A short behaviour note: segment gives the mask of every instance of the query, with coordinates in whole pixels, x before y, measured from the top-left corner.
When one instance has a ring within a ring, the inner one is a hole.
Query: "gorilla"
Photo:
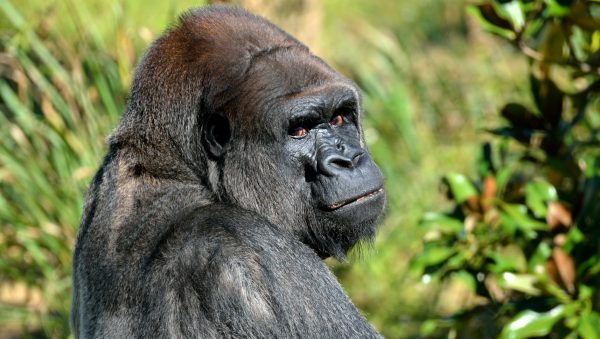
[[[358,87],[311,53],[305,45],[266,20],[235,7],[215,6],[189,11],[150,46],[137,67],[124,116],[108,140],[108,151],[89,188],[74,252],[71,326],[76,338],[364,338],[380,336],[349,299],[322,259],[329,257],[345,260],[345,255],[355,244],[368,243],[373,237],[385,204],[382,174],[367,152],[361,128],[361,101]]]

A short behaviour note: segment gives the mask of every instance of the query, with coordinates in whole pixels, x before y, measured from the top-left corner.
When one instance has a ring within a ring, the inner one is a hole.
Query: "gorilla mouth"
[[[380,187],[380,188],[362,195],[329,205],[324,208],[328,211],[333,211],[341,208],[342,207],[355,203],[358,203],[369,199],[379,194],[383,193],[383,187]]]

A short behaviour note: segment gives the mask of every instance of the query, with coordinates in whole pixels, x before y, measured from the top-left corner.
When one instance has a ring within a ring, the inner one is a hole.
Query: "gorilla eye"
[[[295,138],[301,138],[307,135],[308,131],[303,127],[297,127],[291,131],[290,135]]]
[[[330,124],[334,126],[338,126],[342,125],[345,121],[344,117],[342,115],[338,114],[331,118],[331,119],[329,122]]]

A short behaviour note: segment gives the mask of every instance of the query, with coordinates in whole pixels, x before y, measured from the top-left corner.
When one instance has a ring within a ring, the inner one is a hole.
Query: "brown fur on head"
[[[150,142],[162,142],[164,138],[154,138],[153,135],[195,128],[206,112],[196,109],[206,102],[210,102],[212,107],[222,107],[232,100],[238,91],[231,91],[245,79],[254,59],[277,49],[293,48],[308,54],[308,49],[294,38],[274,25],[261,18],[250,14],[243,10],[222,6],[214,6],[209,9],[193,10],[181,16],[178,23],[152,44],[136,71],[127,112],[121,124],[112,137],[112,143],[125,142],[129,139],[136,139],[140,134]],[[185,145],[186,140],[178,140],[178,135],[171,135],[174,141],[187,148],[195,145]],[[127,138],[132,132],[136,137]],[[146,127],[140,131],[140,126]]]

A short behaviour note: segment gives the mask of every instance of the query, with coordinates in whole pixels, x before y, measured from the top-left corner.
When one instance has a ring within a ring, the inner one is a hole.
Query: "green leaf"
[[[547,259],[551,256],[552,249],[548,243],[544,242],[540,242],[533,253],[529,258],[528,265],[528,270],[532,272],[536,270],[536,266],[544,264]]]
[[[540,295],[541,291],[537,288],[535,286],[538,280],[534,275],[526,274],[514,274],[510,272],[504,272],[500,281],[500,283],[503,287],[535,296]]]
[[[441,213],[427,212],[423,217],[419,225],[428,229],[437,230],[443,233],[457,233],[463,230],[464,226],[462,221],[458,219],[449,216]]]
[[[531,89],[534,96],[535,103],[543,118],[553,128],[557,127],[562,118],[563,104],[565,93],[550,79],[546,78],[541,80],[532,75],[530,78]],[[542,52],[545,58],[556,61],[564,59],[563,53],[564,37],[559,25],[553,25],[549,30],[555,33],[547,33],[546,41]]]
[[[564,249],[568,252],[572,251],[573,248],[578,244],[585,240],[585,236],[578,227],[574,227],[570,228],[567,234],[567,241],[565,245],[564,244]]]
[[[500,136],[505,137],[509,137],[513,138],[523,144],[529,146],[531,142],[530,142],[533,135],[535,131],[529,129],[506,127],[496,128],[487,130],[489,133]],[[539,131],[536,132],[539,134]]]
[[[467,259],[467,254],[464,249],[460,249],[456,251],[456,253],[447,260],[444,265],[446,270],[452,271],[453,270],[459,270],[465,267]]]
[[[527,184],[526,189],[526,204],[536,217],[541,218],[545,217],[547,213],[547,203],[550,201],[555,201],[558,199],[558,195],[556,189],[550,184],[544,181],[537,180]]]
[[[544,122],[542,118],[536,115],[524,106],[520,104],[516,103],[509,103],[503,107],[501,111],[501,115],[508,120],[512,127],[519,129],[525,129],[523,128],[534,129],[544,129]]]
[[[527,262],[524,254],[522,249],[518,245],[514,244],[510,244],[491,252],[488,256],[493,259],[494,263],[490,265],[489,269],[496,273],[500,273],[510,271],[522,272],[526,271],[527,266]]]
[[[500,167],[497,172],[496,179],[496,183],[499,191],[504,191],[509,182],[512,176],[513,172],[512,168],[506,167]]]
[[[564,305],[560,305],[545,313],[540,313],[529,310],[522,311],[505,326],[500,337],[502,339],[517,339],[542,336],[550,334],[553,326],[557,321],[563,317],[564,313]]]
[[[455,279],[459,281],[469,289],[472,293],[476,293],[477,284],[474,276],[468,272],[464,270],[463,270],[456,272],[451,276]]]
[[[514,40],[516,36],[515,32],[510,29],[511,25],[507,20],[502,18],[493,10],[492,6],[479,7],[477,6],[468,6],[467,11],[481,26],[485,30],[491,33],[493,33],[510,40]],[[490,11],[489,7],[492,7]]]
[[[525,205],[515,204],[501,203],[500,205],[502,209],[501,216],[502,222],[512,226],[516,227],[522,231],[527,237],[532,238],[536,238],[537,236],[535,231],[543,230],[547,230],[547,225],[532,218],[528,215],[528,211]]]
[[[579,324],[577,328],[577,333],[584,339],[600,339],[600,315],[595,312],[591,312],[591,313],[580,316]]]
[[[522,38],[533,38],[537,37],[539,33],[544,26],[545,21],[543,19],[539,18],[530,19],[528,18],[527,24],[524,28],[524,30],[522,34]]]
[[[521,1],[510,1],[502,5],[503,13],[508,17],[511,22],[514,29],[518,31],[522,29],[525,24],[525,18],[522,6]]]
[[[459,204],[463,203],[465,201],[470,197],[478,195],[477,191],[471,182],[465,176],[461,174],[452,173],[445,176],[445,180],[449,187],[453,197],[455,201]]]
[[[579,293],[578,300],[583,300],[588,299],[592,297],[594,293],[594,289],[588,286],[581,284],[579,286]]]
[[[566,15],[570,13],[570,9],[568,5],[562,5],[559,1],[555,0],[545,0],[546,6],[545,14],[551,17],[561,17]]]
[[[432,247],[427,248],[421,253],[417,255],[414,259],[415,264],[422,267],[426,267],[438,264],[444,261],[454,254],[455,250],[451,248],[435,246],[436,247],[430,246]]]

